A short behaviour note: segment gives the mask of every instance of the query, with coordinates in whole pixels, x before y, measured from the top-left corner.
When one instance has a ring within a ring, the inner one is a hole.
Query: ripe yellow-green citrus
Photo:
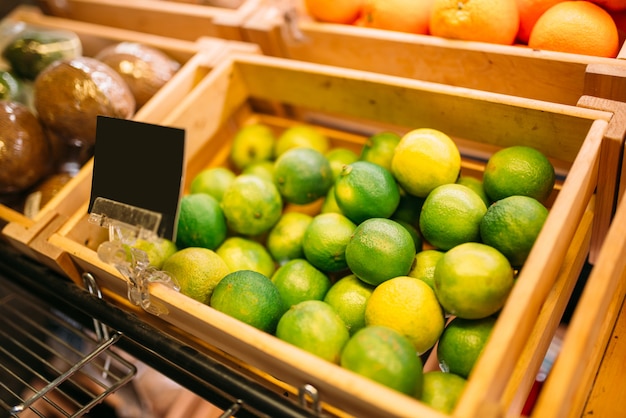
[[[287,151],[293,148],[302,147],[311,148],[316,150],[322,154],[326,154],[329,150],[331,146],[330,141],[323,133],[309,125],[299,124],[288,128],[279,135],[275,149],[275,158],[277,158]]]
[[[467,379],[475,364],[483,350],[488,340],[496,321],[494,315],[489,317],[478,319],[465,319],[457,317],[453,318],[447,325],[437,344],[437,356],[441,370],[445,372],[451,372]]]
[[[375,287],[360,280],[353,274],[349,274],[336,281],[327,292],[323,300],[334,308],[346,325],[351,335],[365,326],[365,307]]]
[[[277,140],[271,128],[265,124],[259,123],[242,126],[235,135],[231,146],[230,155],[231,162],[236,169],[241,171],[249,165],[256,162],[273,159],[274,155],[274,148]]]
[[[480,223],[487,210],[483,200],[468,186],[452,183],[439,186],[428,195],[423,205],[419,221],[420,230],[424,239],[438,249],[447,250],[465,242],[480,242]]]
[[[201,193],[205,193],[213,196],[216,200],[221,201],[224,191],[230,184],[236,176],[233,171],[225,167],[214,167],[203,170],[194,177],[190,185],[190,194]]]
[[[555,183],[555,172],[554,167],[547,157],[540,150],[527,146],[511,146],[498,151],[491,156],[486,164],[483,179],[483,186],[486,193],[493,202],[514,195],[523,195],[533,197],[544,204],[551,193]]]
[[[368,326],[357,331],[347,342],[342,352],[340,362],[341,366],[358,374],[393,389],[410,396],[419,397],[422,391],[423,365],[412,343],[403,335],[391,328],[383,326]]]
[[[329,190],[324,200],[320,209],[320,213],[342,213],[340,209],[337,204],[334,191],[334,184]]]
[[[326,195],[326,194],[334,182],[332,170],[330,164],[324,155],[316,150],[309,148],[299,147],[287,151],[282,154],[276,159],[274,167],[274,182],[286,202],[297,204],[305,204],[310,203]]]
[[[244,235],[253,236],[261,234],[271,229],[281,216],[283,207],[282,197],[274,184],[253,175],[238,175],[225,191],[222,199],[221,206],[229,228],[235,232]]]
[[[278,322],[285,310],[278,291],[269,278],[259,272],[248,270],[240,270],[228,274],[217,284],[210,299],[210,306],[217,310],[265,332],[274,333]]]
[[[368,138],[361,151],[360,160],[377,164],[391,172],[391,163],[396,147],[401,140],[401,136],[395,132],[385,131],[374,133]]]
[[[258,242],[244,237],[233,236],[228,238],[216,249],[216,253],[226,262],[232,272],[240,270],[250,270],[255,271],[270,278],[275,271],[275,262],[265,246]]]
[[[403,221],[418,228],[419,228],[419,219],[421,211],[425,198],[421,198],[407,193],[401,189],[400,192],[400,201],[396,211],[392,214],[391,219],[399,221]]]
[[[175,243],[170,240],[160,237],[158,239],[149,241],[144,239],[137,239],[132,247],[145,252],[151,266],[160,270],[165,260],[175,253],[178,249]]]
[[[341,352],[350,336],[347,328],[339,316],[329,304],[318,300],[310,300],[294,305],[285,312],[279,321],[276,332],[278,338],[300,348],[332,363],[339,364]]]
[[[213,250],[217,248],[225,239],[227,232],[227,228],[225,216],[219,202],[213,196],[203,193],[183,195],[180,201],[176,238],[175,242],[178,248],[195,247],[202,247]]]
[[[445,323],[444,314],[433,290],[423,281],[412,277],[400,276],[386,281],[377,286],[367,302],[365,313],[366,326],[379,325],[386,326],[396,330],[409,339],[413,344],[419,355],[424,353],[433,347],[443,332]]]
[[[456,183],[469,187],[471,189],[479,195],[487,207],[491,204],[491,201],[487,195],[484,189],[482,180],[471,176],[462,175],[457,179]]]
[[[278,268],[271,278],[272,281],[277,288],[286,307],[294,305],[306,300],[322,300],[332,285],[331,281],[327,275],[313,266],[306,259],[295,259],[289,261]]]
[[[175,278],[179,285],[181,293],[203,303],[208,304],[213,290],[219,281],[225,276],[231,272],[225,262],[213,251],[205,248],[193,247],[189,247],[178,251],[166,259],[162,266],[162,270],[168,273]]]
[[[446,414],[452,414],[458,402],[462,395],[467,383],[466,379],[452,373],[447,373],[440,371],[430,371],[423,374],[423,388],[421,397],[419,398],[422,402],[436,410],[440,411]]]
[[[398,182],[407,192],[419,197],[426,197],[432,190],[441,185],[455,182],[459,175],[461,164],[461,157],[457,146],[448,135],[438,130],[427,128],[419,128],[406,133],[396,147],[391,164],[391,171]]]
[[[327,213],[315,216],[307,228],[304,234],[302,244],[303,251],[306,258],[313,266],[325,272],[338,272],[347,268],[347,264],[345,254],[346,248],[357,226],[349,219],[342,214],[334,213]]]
[[[304,234],[307,228],[313,219],[311,215],[298,212],[288,212],[283,214],[279,220],[269,232],[266,243],[267,248],[274,259],[279,263],[283,263],[290,260],[298,258],[304,258],[304,253],[302,245]]]
[[[505,256],[493,247],[480,243],[465,243],[448,250],[438,262],[435,271],[435,292],[440,303],[448,313],[467,319],[479,319],[492,315],[501,309],[506,301],[514,283],[514,274],[513,269]]]
[[[429,249],[417,253],[412,267],[408,274],[408,276],[417,278],[425,282],[434,290],[434,276],[436,265],[443,255],[444,251]]]
[[[545,206],[535,199],[527,196],[514,195],[494,202],[487,211],[480,224],[481,237],[483,242],[497,249],[508,258],[513,267],[521,267],[526,260],[544,224],[549,212]]]
[[[246,174],[255,175],[267,181],[273,182],[274,180],[273,176],[274,170],[274,160],[265,160],[250,164],[244,168],[241,174]]]
[[[376,286],[387,280],[399,276],[404,276],[410,271],[416,252],[414,241],[410,233],[399,223],[388,219],[380,218],[371,218],[358,225],[346,247],[345,256],[348,267],[358,278],[369,284]]]
[[[325,155],[330,164],[333,175],[333,179],[336,179],[342,171],[344,165],[350,164],[358,160],[359,156],[355,152],[347,148],[338,147],[334,148],[331,148]]]

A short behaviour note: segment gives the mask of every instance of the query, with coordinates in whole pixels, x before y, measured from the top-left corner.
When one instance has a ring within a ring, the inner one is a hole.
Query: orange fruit
[[[446,38],[510,45],[514,43],[519,27],[519,14],[516,0],[433,0],[429,34]]]
[[[556,4],[565,1],[563,0],[516,0],[518,7],[520,23],[517,37],[518,41],[527,44],[532,30],[536,22],[543,13]]]
[[[432,0],[365,0],[361,17],[359,20],[361,26],[381,29],[420,34],[428,34]]]
[[[615,23],[610,14],[599,6],[588,1],[566,1],[557,4],[546,11],[537,21],[530,35],[528,44],[531,48],[587,55],[606,57],[616,57],[619,49],[619,34]]]
[[[356,20],[360,13],[364,0],[305,0],[304,2],[307,12],[315,19],[324,22],[346,24],[350,24]]]
[[[626,2],[623,1],[625,0],[590,0],[591,2],[599,5],[605,9],[611,11],[622,11],[626,10]]]

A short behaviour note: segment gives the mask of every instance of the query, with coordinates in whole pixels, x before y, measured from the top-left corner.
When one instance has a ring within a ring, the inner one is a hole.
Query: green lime
[[[184,195],[180,200],[179,215],[177,223],[176,244],[179,248],[192,247],[202,247],[214,250],[222,243],[226,236],[227,232],[227,227],[225,217],[218,201],[210,195],[202,193]]]
[[[462,175],[457,179],[456,183],[469,187],[471,189],[479,195],[488,208],[491,202],[484,189],[482,180],[469,176]]]
[[[420,396],[422,390],[423,368],[422,362],[410,340],[392,328],[381,326],[368,326],[357,331],[346,343],[342,352],[340,362],[341,366],[358,374],[393,389],[410,396]]]
[[[274,160],[265,160],[261,161],[252,163],[244,168],[241,174],[246,174],[255,175],[267,181],[272,182],[274,181]]]
[[[230,169],[223,167],[214,167],[200,171],[192,180],[190,187],[190,194],[201,193],[205,193],[210,195],[220,202],[226,188],[229,186],[236,176]]]
[[[356,225],[346,217],[341,214],[333,213],[328,213],[315,216],[307,228],[304,235],[302,247],[306,259],[313,265],[319,269],[326,272],[338,272],[347,268],[347,264],[345,256],[346,247],[356,229]]]
[[[241,127],[234,137],[232,143],[230,151],[230,159],[233,165],[236,169],[241,171],[249,165],[256,162],[273,159],[276,140],[274,133],[270,127],[261,123],[255,123]]]
[[[280,318],[285,311],[278,291],[269,278],[259,272],[248,270],[239,270],[226,275],[216,286],[210,299],[210,306],[215,309],[263,331],[273,334]]]
[[[445,252],[438,250],[430,249],[428,250],[421,251],[416,254],[414,262],[411,269],[408,274],[408,276],[417,278],[425,282],[434,290],[434,275],[437,264]]]
[[[392,214],[391,219],[398,221],[402,221],[411,225],[419,228],[419,219],[421,211],[425,198],[421,198],[407,193],[402,189],[400,189],[400,199],[399,204],[394,213]]]
[[[359,159],[358,155],[353,151],[349,149],[345,148],[337,147],[338,148],[333,148],[325,154],[325,158],[326,157],[330,164],[333,175],[333,179],[336,179],[342,171],[344,165],[351,164]]]
[[[249,239],[237,236],[228,238],[217,248],[216,252],[226,263],[233,272],[240,270],[249,270],[256,271],[270,278],[275,271],[275,264],[273,259],[266,247],[256,241]]]
[[[354,274],[350,274],[336,281],[327,292],[323,300],[333,307],[345,323],[351,335],[365,326],[365,309],[367,302],[373,291],[374,287],[360,280]]]
[[[297,212],[288,212],[283,214],[278,221],[270,231],[267,238],[266,245],[271,255],[277,262],[281,263],[298,258],[304,258],[303,243],[304,234],[307,228],[314,218],[310,215]]]
[[[294,148],[302,147],[314,149],[324,155],[330,150],[330,141],[323,133],[309,125],[299,124],[290,127],[281,133],[277,140],[275,151],[275,158],[277,158],[287,151]]]
[[[325,197],[320,210],[321,213],[342,213],[340,208],[338,207],[334,191],[334,184],[329,190]]]
[[[452,373],[447,373],[440,371],[430,371],[423,374],[423,388],[421,397],[419,398],[422,402],[436,410],[440,411],[447,414],[452,414],[457,404],[463,393],[467,382],[466,379]]]
[[[144,239],[137,239],[131,247],[141,250],[145,252],[148,258],[150,265],[160,270],[165,260],[175,253],[178,249],[176,245],[173,241],[161,237],[153,241],[149,241]]]
[[[383,131],[374,134],[369,137],[365,143],[361,151],[360,160],[370,162],[381,166],[391,172],[391,163],[396,147],[401,140],[401,136],[394,132]]]
[[[331,282],[328,276],[321,271],[317,269],[305,259],[293,259],[280,266],[271,278],[278,290],[285,306],[289,307],[305,300],[322,300],[331,286]]]
[[[326,158],[319,152],[313,149],[300,147],[289,150],[284,153],[275,161],[274,172],[274,181],[285,201],[290,203],[299,204],[305,204],[310,203],[326,195],[333,182],[333,176],[330,164]]]

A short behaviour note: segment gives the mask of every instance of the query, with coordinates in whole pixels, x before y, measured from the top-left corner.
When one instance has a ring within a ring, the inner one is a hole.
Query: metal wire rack
[[[95,323],[96,327],[95,334],[39,300],[4,286],[0,289],[0,373],[0,415],[15,417],[78,417],[83,415],[133,378],[136,372],[135,366],[114,352],[113,346],[122,334],[111,333],[99,323]]]

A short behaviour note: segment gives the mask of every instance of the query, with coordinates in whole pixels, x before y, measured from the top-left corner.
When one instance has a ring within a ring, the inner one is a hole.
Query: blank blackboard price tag
[[[89,213],[112,219],[133,226],[153,231],[160,237],[175,240],[178,209],[184,171],[184,153],[185,131],[181,129],[117,118],[98,116],[97,123],[91,196],[89,206]]]

